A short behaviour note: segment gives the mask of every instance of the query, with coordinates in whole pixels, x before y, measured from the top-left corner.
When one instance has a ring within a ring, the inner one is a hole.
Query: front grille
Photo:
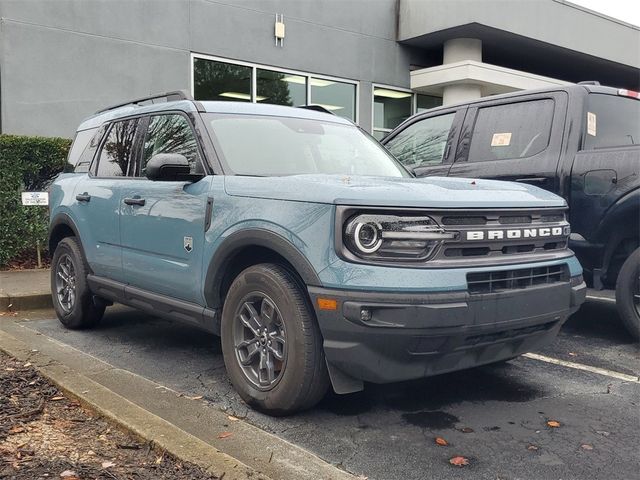
[[[534,286],[551,284],[569,281],[569,272],[566,264],[549,266],[487,272],[483,272],[467,273],[467,279],[468,289],[470,294],[484,294],[500,292],[510,290],[523,289]]]
[[[548,258],[556,251],[566,250],[569,228],[564,209],[512,209],[508,210],[483,210],[476,212],[463,211],[438,214],[429,213],[446,231],[454,233],[454,238],[445,241],[430,261],[462,262],[470,259],[503,262],[516,261],[516,257],[544,256]]]

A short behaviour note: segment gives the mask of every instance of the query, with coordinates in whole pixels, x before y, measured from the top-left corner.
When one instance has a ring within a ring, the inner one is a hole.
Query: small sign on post
[[[49,196],[48,192],[22,192],[21,194],[22,206],[48,206],[49,202]],[[38,240],[36,243],[37,258],[37,262],[38,268],[42,268],[42,263],[40,243]]]
[[[34,206],[32,205],[41,206],[48,206],[49,201],[49,197],[48,192],[21,192],[22,205],[27,206]]]

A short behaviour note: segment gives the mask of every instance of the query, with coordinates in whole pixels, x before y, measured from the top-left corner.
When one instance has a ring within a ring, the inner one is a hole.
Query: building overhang
[[[442,96],[444,87],[457,84],[472,84],[481,86],[483,96],[498,94],[527,89],[536,89],[571,84],[565,81],[480,62],[468,60],[411,71],[410,78],[411,89],[417,92],[437,96]]]

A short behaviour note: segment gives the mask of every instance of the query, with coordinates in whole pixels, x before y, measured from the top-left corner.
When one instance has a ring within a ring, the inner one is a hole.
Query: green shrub
[[[21,206],[21,191],[45,191],[56,176],[63,170],[71,141],[67,139],[8,135],[0,135],[0,267],[5,266],[16,257],[30,250],[34,250],[37,241],[45,249],[48,225],[48,208],[41,206]]]

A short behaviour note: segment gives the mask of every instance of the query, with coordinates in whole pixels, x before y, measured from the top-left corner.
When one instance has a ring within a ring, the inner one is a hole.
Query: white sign
[[[503,133],[497,133],[493,134],[491,143],[491,147],[502,146],[509,146],[510,144],[512,133],[510,132],[507,132]]]
[[[22,205],[29,206],[35,205],[46,206],[49,204],[49,197],[48,192],[22,192],[21,196],[22,200]]]
[[[589,135],[596,136],[596,122],[597,124],[596,114],[591,112],[588,112],[587,132]]]

